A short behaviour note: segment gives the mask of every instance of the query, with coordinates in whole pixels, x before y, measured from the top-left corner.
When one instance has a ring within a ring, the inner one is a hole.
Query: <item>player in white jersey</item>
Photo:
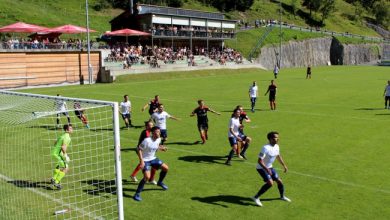
[[[164,163],[159,159],[155,155],[157,150],[167,151],[167,148],[162,145],[161,146],[160,129],[157,127],[153,127],[151,130],[151,136],[144,139],[137,149],[137,153],[139,158],[140,164],[141,170],[142,168],[144,174],[144,178],[140,182],[133,198],[137,201],[142,201],[140,194],[143,190],[145,183],[149,180],[151,175],[150,171],[152,167],[156,169],[162,168],[162,170],[160,174],[159,179],[157,183],[158,186],[162,187],[163,190],[167,190],[168,188],[163,182],[164,179],[168,171],[168,165]]]
[[[385,109],[390,109],[390,80],[388,80],[388,85],[386,85],[383,96],[385,97]]]
[[[67,108],[67,105],[65,101],[63,100],[56,100],[54,104],[57,112],[56,116],[57,116],[56,122],[57,126],[57,128],[60,128],[60,118],[61,114],[65,115],[67,118],[68,124],[72,123],[71,122]],[[59,97],[62,95],[58,94],[56,95]]]
[[[164,143],[167,139],[168,135],[167,134],[167,128],[166,123],[168,118],[175,120],[180,120],[180,119],[175,117],[164,111],[164,106],[163,104],[159,104],[158,111],[152,114],[151,117],[151,118],[155,124],[155,126],[159,127],[161,130],[161,134],[162,142],[160,143],[164,144]]]
[[[120,104],[120,112],[124,121],[125,121],[126,128],[130,128],[128,127],[132,126],[131,119],[131,102],[129,100],[128,95],[124,95],[124,99]]]
[[[262,206],[259,197],[263,194],[270,188],[272,187],[275,180],[277,183],[281,200],[288,201],[286,202],[291,202],[291,200],[287,198],[284,194],[284,186],[276,171],[273,167],[273,163],[276,159],[280,162],[284,169],[284,172],[287,172],[288,169],[281,155],[280,154],[278,142],[279,140],[279,133],[274,131],[267,133],[267,139],[269,140],[269,144],[264,145],[260,153],[259,154],[258,163],[256,168],[258,172],[263,179],[265,183],[260,189],[256,195],[252,198],[258,206]]]
[[[252,87],[251,85],[248,92],[249,93],[249,97],[251,102],[251,111],[253,112],[255,111],[254,107],[255,109],[255,105],[258,95],[258,87],[256,81],[253,81]]]
[[[228,139],[231,147],[231,151],[230,151],[226,162],[224,163],[227,165],[231,165],[231,160],[234,154],[234,152],[237,152],[238,144],[238,142],[242,141],[242,140],[239,134],[239,129],[241,126],[240,120],[239,119],[241,112],[239,109],[235,109],[233,115],[230,120],[229,122]]]

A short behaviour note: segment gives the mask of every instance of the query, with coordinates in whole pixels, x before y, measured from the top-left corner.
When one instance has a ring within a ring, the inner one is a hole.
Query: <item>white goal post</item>
[[[32,94],[7,91],[0,90],[0,219],[124,219],[120,146],[119,119],[118,103],[114,102]],[[61,154],[58,158],[54,156],[55,143],[68,143],[62,140],[66,128],[71,140],[66,149],[67,156]],[[73,132],[69,131],[69,122],[72,126]]]

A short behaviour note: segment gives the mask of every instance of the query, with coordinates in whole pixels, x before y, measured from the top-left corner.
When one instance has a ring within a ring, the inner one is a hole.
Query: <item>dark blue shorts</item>
[[[130,119],[131,115],[129,114],[122,114],[122,119],[124,120],[127,119],[125,118]]]
[[[272,173],[272,175],[269,175],[269,173],[262,169],[257,169],[258,172],[263,179],[265,183],[266,182],[271,179],[275,181],[280,178],[279,177],[278,174],[274,168],[270,168],[270,169]]]
[[[243,130],[241,130],[240,132],[239,130],[239,135],[238,135],[241,139],[241,140],[245,141],[247,137],[243,132]]]
[[[145,161],[145,165],[143,169],[143,171],[147,171],[151,170],[152,167],[156,169],[158,169],[162,166],[163,162],[164,161],[159,160],[161,159],[156,158],[153,160],[149,161]]]
[[[167,139],[167,129],[160,129],[161,135],[161,137],[165,139],[166,137]]]
[[[231,147],[232,146],[237,145],[237,139],[234,137],[229,137],[229,142]]]
[[[250,98],[252,103],[255,103],[257,99],[256,97],[252,97]]]

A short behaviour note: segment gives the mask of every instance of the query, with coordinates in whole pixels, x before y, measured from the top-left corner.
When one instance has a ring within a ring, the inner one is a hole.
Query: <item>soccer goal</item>
[[[6,91],[0,91],[0,219],[123,219],[122,179],[121,174],[118,103],[112,102],[30,94]],[[61,155],[68,169],[60,180],[57,175],[59,171],[58,160],[53,159],[52,151],[58,138],[64,134],[64,125],[70,123],[74,131],[69,133],[71,141],[66,151],[68,159]]]

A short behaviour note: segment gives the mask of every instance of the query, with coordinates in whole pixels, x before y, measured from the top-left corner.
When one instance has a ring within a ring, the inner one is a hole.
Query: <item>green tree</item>
[[[304,0],[303,3],[304,7],[305,5],[307,9],[308,8],[310,13],[310,17],[312,17],[312,11],[317,12],[320,10],[321,6],[321,0]]]
[[[296,16],[299,9],[299,0],[291,0],[291,5],[294,17]]]
[[[390,6],[390,2],[385,0],[381,0],[380,2],[376,2],[374,5],[373,10],[375,15],[376,21],[378,24],[382,25],[385,29],[389,29],[390,23],[390,9],[389,11]]]
[[[324,24],[324,21],[336,10],[335,5],[335,0],[322,0],[321,3],[321,7],[320,5],[319,12],[322,14],[321,19],[321,23]]]
[[[353,1],[353,4],[355,8],[354,20],[356,21],[360,21],[362,19],[364,11],[364,9],[360,2],[359,1],[355,1],[354,3]]]

